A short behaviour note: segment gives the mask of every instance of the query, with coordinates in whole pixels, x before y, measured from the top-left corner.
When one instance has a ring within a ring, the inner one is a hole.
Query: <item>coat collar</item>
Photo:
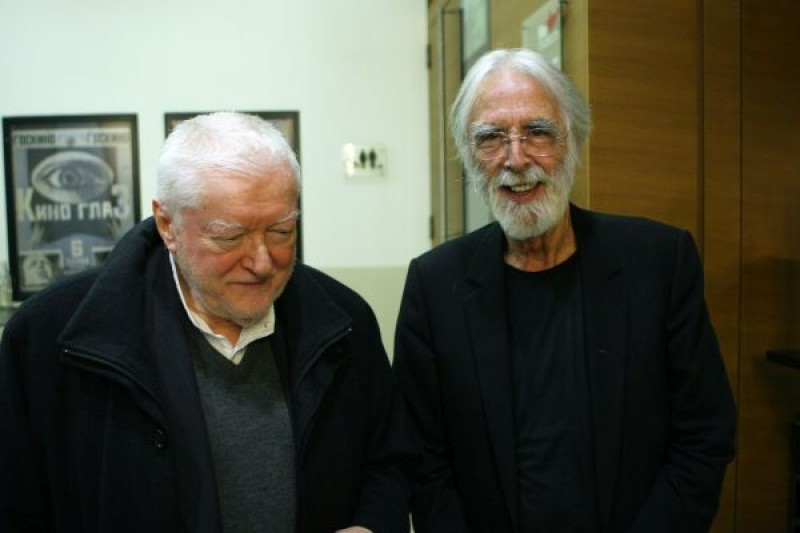
[[[292,382],[295,386],[306,378],[309,372],[325,349],[349,331],[352,320],[349,314],[341,308],[331,296],[317,281],[312,268],[298,263],[281,297],[276,302],[277,328],[281,330],[285,339],[285,345],[292,369]]]
[[[169,329],[177,331],[179,340],[184,338],[176,326],[184,323],[185,311],[181,306],[172,276],[168,254],[155,227],[154,220],[150,216],[122,238],[109,257],[106,264],[60,336],[60,342],[75,352],[80,352],[123,371],[126,376],[133,379],[153,396],[157,396],[157,380],[152,357],[148,356],[152,347],[170,352],[176,349],[176,333],[158,337],[160,344],[155,347],[147,345],[148,336],[141,332]],[[284,333],[296,380],[302,380],[326,344],[350,327],[350,318],[317,282],[310,267],[298,264],[282,295],[276,302],[276,315]]]
[[[319,284],[312,268],[298,263],[283,293],[276,303],[276,323],[275,345],[288,363],[294,428],[299,451],[298,456],[302,462],[308,440],[312,421],[321,404],[325,392],[333,382],[337,370],[344,361],[347,353],[342,341],[350,332],[352,319],[334,300],[328,292]]]
[[[134,384],[147,393],[141,401],[154,418],[160,419],[158,403],[177,401],[186,406],[186,398],[171,397],[175,383],[170,381],[168,388],[161,385],[163,375],[182,380],[179,390],[194,390],[194,376],[184,329],[188,322],[173,280],[168,255],[151,217],[140,223],[122,238],[110,255],[105,266],[60,336],[60,341],[70,352],[69,357],[129,387]],[[291,388],[316,399],[319,388],[328,386],[341,359],[342,350],[329,349],[350,330],[351,318],[317,281],[319,277],[311,267],[298,264],[282,295],[275,304],[281,346],[291,371]],[[319,368],[315,365],[324,354],[326,363]],[[300,384],[313,383],[303,389]]]
[[[106,265],[98,271],[97,277],[59,337],[59,342],[72,353],[79,354],[100,364],[107,364],[120,371],[124,378],[132,381],[155,399],[158,395],[157,373],[148,349],[146,336],[141,333],[154,325],[147,313],[159,306],[147,303],[146,299],[166,301],[175,293],[175,289],[149,287],[157,282],[161,274],[159,260],[167,261],[167,253],[162,244],[152,219],[147,219],[136,226],[121,239],[107,259]]]
[[[590,396],[597,479],[597,491],[601,523],[607,523],[611,512],[620,445],[624,371],[627,355],[627,296],[620,282],[623,270],[617,245],[604,231],[602,225],[596,216],[573,205],[570,210],[580,257],[580,270],[584,305],[585,349],[590,386]],[[517,472],[513,414],[504,278],[504,260],[505,237],[499,225],[495,223],[476,234],[477,242],[467,270],[465,284],[453,287],[461,302],[470,335],[470,344],[479,379],[487,426],[494,451],[495,466],[512,521],[517,522]]]

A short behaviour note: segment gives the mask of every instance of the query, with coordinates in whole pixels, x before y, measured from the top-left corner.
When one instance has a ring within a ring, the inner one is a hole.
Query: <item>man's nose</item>
[[[269,247],[264,238],[252,238],[247,250],[244,265],[247,268],[258,274],[268,273],[272,267],[272,260]]]
[[[525,169],[530,163],[530,159],[524,152],[521,137],[510,135],[508,138],[506,148],[506,158],[505,167],[517,171]]]

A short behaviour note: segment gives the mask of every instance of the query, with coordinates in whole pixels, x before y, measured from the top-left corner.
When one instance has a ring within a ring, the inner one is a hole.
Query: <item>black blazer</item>
[[[597,531],[687,532],[707,530],[716,511],[725,468],[734,455],[735,405],[703,296],[703,273],[691,234],[653,221],[592,213],[570,206],[579,252],[584,308],[584,342],[589,378],[590,417],[596,467],[596,488],[599,516]],[[517,532],[517,479],[503,265],[505,238],[499,225],[493,224],[444,244],[411,261],[396,329],[395,366],[413,422],[413,432],[425,462],[417,480],[413,513],[415,532]]]

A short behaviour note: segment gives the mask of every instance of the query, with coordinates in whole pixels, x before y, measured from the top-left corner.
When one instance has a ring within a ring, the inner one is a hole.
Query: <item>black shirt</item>
[[[591,442],[590,417],[584,351],[581,296],[578,255],[574,254],[571,258],[554,268],[539,272],[524,272],[508,266],[506,270],[506,285],[510,330],[511,362],[518,474],[520,530],[526,532],[584,532],[597,530],[593,455]]]

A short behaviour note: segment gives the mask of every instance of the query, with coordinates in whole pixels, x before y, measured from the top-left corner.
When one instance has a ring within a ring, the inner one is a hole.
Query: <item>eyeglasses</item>
[[[507,156],[510,144],[514,141],[518,141],[523,154],[529,157],[549,157],[555,154],[559,145],[564,138],[554,127],[545,127],[537,125],[532,125],[524,128],[524,135],[514,135],[500,129],[482,126],[478,126],[473,134],[472,146],[474,147],[476,156],[483,161],[492,161]]]

